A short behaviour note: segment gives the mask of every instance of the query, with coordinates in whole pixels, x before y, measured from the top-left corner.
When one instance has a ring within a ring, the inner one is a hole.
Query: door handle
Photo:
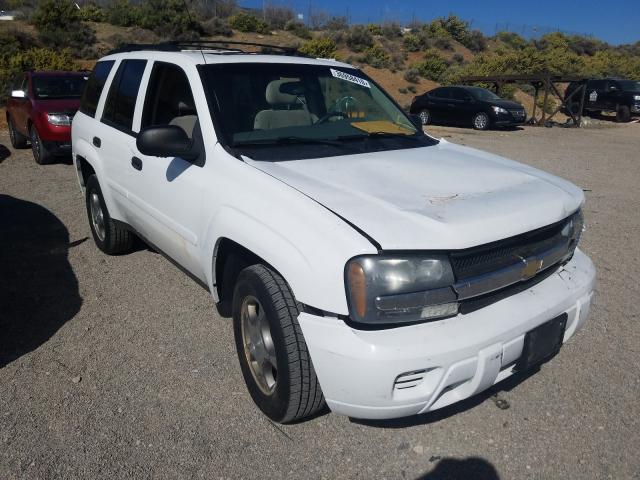
[[[92,141],[94,146],[98,148],[102,147],[101,146],[101,139],[98,137],[93,136],[93,141]]]
[[[142,170],[143,164],[142,160],[139,158],[134,156],[131,160],[131,164],[133,167],[135,169],[139,171]]]

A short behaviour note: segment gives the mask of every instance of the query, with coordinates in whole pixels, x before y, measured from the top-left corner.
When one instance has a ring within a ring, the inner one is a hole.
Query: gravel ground
[[[638,359],[640,355],[638,288],[640,220],[640,124],[581,130],[533,128],[507,132],[487,132],[435,127],[430,129],[435,135],[514,158],[569,179],[586,190],[585,214],[588,227],[582,246],[597,264],[599,283],[589,322],[552,360],[533,375],[510,379],[485,394],[433,414],[386,422],[362,422],[328,413],[301,424],[277,427],[259,413],[246,392],[234,349],[231,322],[216,315],[210,295],[161,256],[144,248],[123,257],[108,257],[100,253],[91,240],[82,197],[70,164],[36,166],[29,151],[0,150],[0,194],[0,479],[139,478],[450,478],[522,479],[531,478],[640,478],[640,423]],[[0,132],[0,143],[8,145],[7,132]]]

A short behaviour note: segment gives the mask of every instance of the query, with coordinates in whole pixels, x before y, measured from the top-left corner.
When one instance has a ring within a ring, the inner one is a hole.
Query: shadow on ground
[[[0,163],[11,155],[11,151],[4,145],[0,144]]]
[[[418,478],[417,480],[499,480],[500,478],[497,471],[493,465],[484,459],[476,457],[470,457],[465,459],[459,459],[447,458],[440,460],[434,469]]]
[[[47,209],[37,204],[0,194],[0,368],[39,347],[58,331],[60,327],[79,311],[82,301],[78,289],[78,283],[67,257],[69,246],[69,234],[62,222]]]

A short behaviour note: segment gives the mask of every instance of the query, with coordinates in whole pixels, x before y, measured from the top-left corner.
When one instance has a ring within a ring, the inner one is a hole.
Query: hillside
[[[349,26],[343,17],[328,17],[313,29],[294,20],[292,11],[282,7],[271,7],[261,19],[234,7],[232,1],[224,18],[207,16],[207,11],[199,11],[195,21],[171,0],[150,0],[137,4],[129,4],[127,0],[113,0],[101,7],[89,3],[80,9],[68,0],[40,0],[27,19],[0,23],[0,87],[6,87],[11,75],[28,68],[91,68],[95,60],[113,48],[126,43],[153,43],[168,39],[234,40],[295,47],[312,56],[336,58],[359,66],[390,93],[403,106],[408,106],[413,96],[443,84],[455,83],[464,74],[528,73],[549,72],[600,76],[610,74],[640,79],[640,43],[613,47],[596,39],[552,33],[536,40],[526,40],[514,33],[502,32],[493,37],[486,37],[463,20],[452,15],[425,23],[417,23],[408,28],[393,23]],[[501,95],[519,100],[530,110],[533,104],[530,88],[510,86],[504,89]]]

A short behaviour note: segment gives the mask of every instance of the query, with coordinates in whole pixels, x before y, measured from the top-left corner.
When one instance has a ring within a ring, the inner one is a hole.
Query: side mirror
[[[422,131],[423,127],[422,121],[419,115],[414,114],[410,114],[409,117],[413,125],[420,131]]]
[[[163,126],[153,126],[142,129],[137,137],[136,144],[138,150],[144,155],[162,157],[180,157],[189,160],[194,160],[199,156],[199,152],[192,139],[189,138],[186,133],[181,127],[174,125],[167,125]]]
[[[26,98],[26,93],[22,90],[12,90],[11,93],[11,98],[18,98],[22,99]]]

